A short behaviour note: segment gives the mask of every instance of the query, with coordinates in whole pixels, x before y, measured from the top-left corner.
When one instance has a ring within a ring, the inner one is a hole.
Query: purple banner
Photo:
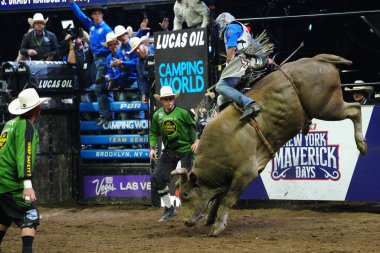
[[[109,176],[84,176],[84,197],[150,197],[151,185],[151,179],[150,175],[111,175]]]

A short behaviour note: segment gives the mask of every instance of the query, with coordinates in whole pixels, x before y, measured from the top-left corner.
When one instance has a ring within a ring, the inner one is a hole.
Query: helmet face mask
[[[224,32],[227,27],[231,22],[235,21],[235,18],[229,13],[225,12],[223,13],[222,13],[215,19],[214,24],[214,30],[215,34],[219,39],[223,40],[223,36]]]

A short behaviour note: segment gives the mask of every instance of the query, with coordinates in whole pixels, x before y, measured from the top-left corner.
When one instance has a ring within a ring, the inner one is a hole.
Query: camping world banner
[[[171,86],[175,94],[179,92],[182,93],[177,100],[176,104],[189,108],[193,108],[204,98],[204,94],[208,86],[208,37],[206,28],[199,28],[195,29],[185,29],[176,31],[162,32],[155,33],[155,43],[156,47],[155,56],[155,90],[158,95],[162,86]]]

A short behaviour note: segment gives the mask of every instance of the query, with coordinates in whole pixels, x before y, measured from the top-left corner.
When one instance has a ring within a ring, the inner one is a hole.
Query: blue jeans
[[[97,102],[97,96],[95,94],[91,93],[87,93],[86,92],[85,97],[82,102],[93,103],[93,102]],[[107,96],[108,104],[112,102],[114,102],[114,97],[112,92],[109,92],[105,95]],[[92,84],[89,88],[92,90],[96,91],[96,84]],[[110,112],[110,114],[112,118],[114,117],[114,113],[112,112]],[[92,116],[92,117],[87,120],[93,120],[95,119],[93,118],[97,116]]]
[[[90,103],[97,102],[97,98],[95,94],[91,93],[86,93],[85,96],[85,100],[81,101],[84,102]],[[109,103],[114,102],[114,96],[113,92],[108,92],[107,95],[108,101]],[[88,88],[95,91],[96,85],[97,84],[93,84]]]
[[[239,77],[227,77],[229,78],[220,79],[218,83],[216,85],[216,92],[217,92],[226,98],[232,100],[239,106],[244,108],[245,109],[250,104],[254,102],[252,99],[246,96],[240,92],[236,89],[235,88],[241,78]]]
[[[99,108],[99,117],[103,119],[111,118],[111,114],[109,108],[109,103],[107,95],[107,88],[106,83],[99,83],[101,84],[96,84],[95,91]],[[106,75],[107,68],[106,65],[106,56],[101,56],[103,57],[96,57],[95,61],[96,69],[96,80],[98,80],[102,76]]]

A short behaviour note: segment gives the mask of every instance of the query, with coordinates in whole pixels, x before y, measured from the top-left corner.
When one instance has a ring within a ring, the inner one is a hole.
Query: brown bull
[[[183,169],[173,171],[171,175],[182,175],[178,183],[183,217],[186,226],[193,226],[199,220],[203,213],[207,211],[205,226],[212,225],[210,236],[217,236],[225,230],[229,211],[249,184],[258,176],[260,172],[272,158],[272,154],[259,136],[258,132],[248,123],[239,121],[242,112],[233,105],[230,105],[215,118],[207,124],[200,141],[198,152],[193,168],[189,174]],[[257,102],[262,111],[256,118],[264,137],[275,151],[300,132],[307,120],[313,118],[330,121],[335,121],[349,118],[354,122],[356,146],[362,154],[366,154],[367,146],[362,132],[360,103],[345,103],[343,99],[339,74],[335,64],[351,64],[349,60],[333,55],[322,54],[311,58],[305,58],[285,64],[280,71],[274,72],[259,81],[247,94]]]

